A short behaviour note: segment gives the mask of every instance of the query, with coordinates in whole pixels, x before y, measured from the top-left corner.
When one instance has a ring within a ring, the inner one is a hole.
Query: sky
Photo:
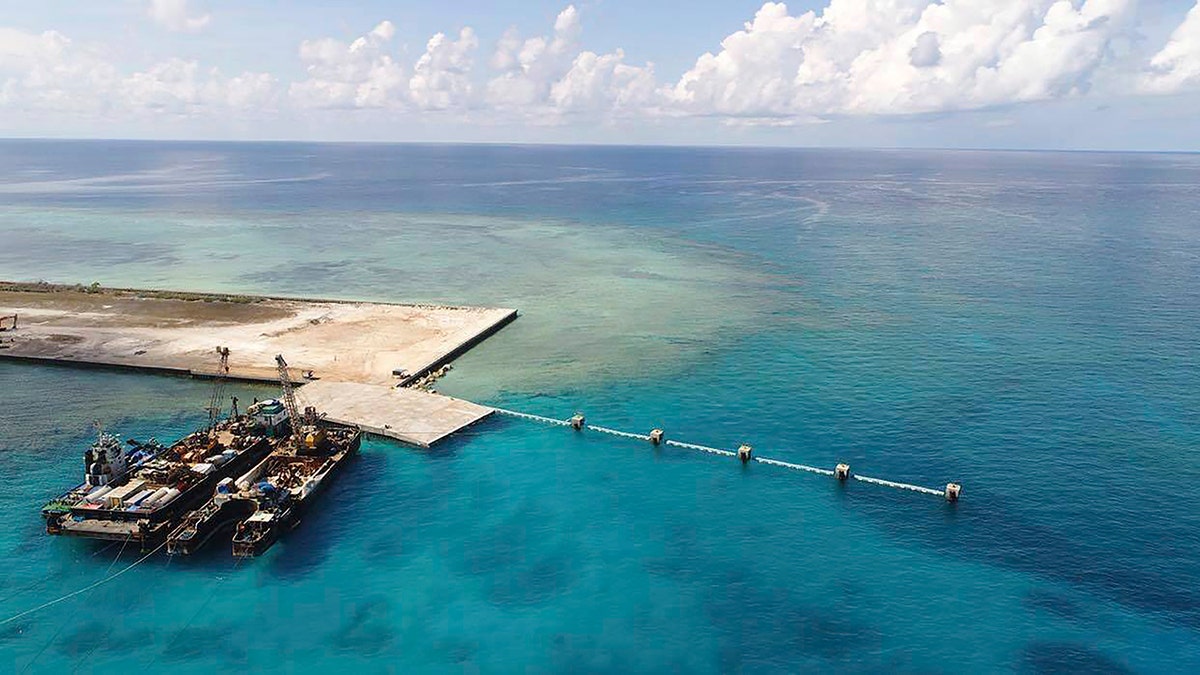
[[[512,1],[110,0],[0,0],[0,137],[752,145],[1200,151],[1200,0],[811,0],[787,3],[723,0],[664,2],[645,0]]]

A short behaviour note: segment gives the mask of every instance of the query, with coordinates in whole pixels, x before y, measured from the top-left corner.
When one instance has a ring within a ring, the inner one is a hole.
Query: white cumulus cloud
[[[265,73],[246,73],[232,78],[224,77],[217,68],[203,68],[197,61],[172,58],[130,75],[122,80],[119,86],[125,104],[135,109],[160,112],[178,115],[189,115],[233,111],[260,112],[271,107],[276,96],[276,82],[274,77]]]
[[[74,41],[59,31],[32,32],[0,26],[0,117],[37,119],[42,111],[109,119],[131,114],[301,119],[315,108],[379,110],[371,119],[423,115],[486,123],[558,123],[692,116],[740,126],[787,126],[847,118],[959,111],[1086,95],[1095,85],[1098,96],[1200,90],[1200,0],[1152,57],[1133,49],[1139,24],[1134,0],[827,0],[817,10],[793,13],[783,2],[765,2],[742,27],[729,33],[711,53],[701,54],[681,76],[660,81],[653,64],[632,62],[624,49],[586,50],[581,46],[585,19],[575,5],[567,5],[540,34],[522,35],[515,27],[497,37],[494,50],[480,57],[480,37],[472,27],[437,33],[411,52],[400,44],[395,24],[385,20],[358,37],[321,37],[300,41],[296,54],[304,73],[285,84],[269,73],[226,74],[193,58],[163,56],[134,64],[112,61],[125,50]],[[187,0],[138,0],[156,22],[173,31],[198,31],[212,20]]]
[[[489,81],[487,87],[487,102],[500,107],[518,107],[544,104],[554,83],[570,70],[582,29],[578,10],[571,4],[557,15],[552,37],[538,36],[522,40],[516,32],[510,30],[500,41],[490,63],[503,73]]]
[[[551,86],[550,99],[557,110],[572,112],[596,112],[609,111],[628,112],[645,111],[653,106],[656,99],[656,81],[652,65],[632,66],[624,63],[624,52],[618,48],[615,52],[601,55],[588,51],[581,52],[574,60],[570,69],[563,77]]]
[[[228,78],[213,68],[204,68],[196,61],[171,58],[132,72],[124,72],[98,52],[76,44],[56,30],[35,34],[8,28],[0,28],[0,109],[27,114],[58,114],[98,116],[160,114],[184,115],[223,114],[231,113],[257,115],[271,108],[275,100],[276,80],[267,73],[248,73]]]
[[[1127,28],[1134,0],[833,0],[819,14],[811,11],[793,17],[783,3],[765,3],[743,29],[726,37],[719,52],[703,54],[670,90],[671,99],[685,111],[697,114],[766,119],[815,115],[902,114],[974,108],[1072,95],[1086,91],[1096,70],[1105,62],[1111,42]]]
[[[471,72],[474,53],[478,46],[478,40],[473,30],[469,27],[461,29],[458,40],[454,40],[439,32],[429,39],[424,53],[415,64],[409,84],[409,94],[414,104],[420,109],[445,109],[469,104],[473,91]]]
[[[30,33],[10,28],[0,28],[0,107],[27,111],[68,110],[98,110],[105,106],[119,77],[116,69],[102,58],[77,46],[66,36],[56,31]]]
[[[580,13],[572,4],[557,15],[551,36],[537,36],[522,40],[515,30],[508,31],[500,40],[491,60],[492,67],[502,72],[488,82],[486,101],[495,107],[524,114],[535,121],[553,121],[566,114],[600,117],[614,113],[627,114],[653,111],[660,96],[652,64],[637,66],[625,63],[625,52],[620,49],[604,54],[581,50],[579,45],[582,29]]]
[[[1189,88],[1200,87],[1200,0],[1188,13],[1182,23],[1175,29],[1166,45],[1151,58],[1149,71],[1142,81],[1143,88],[1148,91],[1159,93],[1170,93]]]
[[[148,14],[155,22],[172,31],[183,32],[192,32],[202,30],[211,22],[211,15],[206,13],[194,14],[188,5],[188,0],[149,0]]]
[[[303,107],[345,108],[383,107],[402,103],[408,80],[402,67],[387,50],[388,46],[395,34],[395,26],[389,21],[383,21],[367,34],[357,38],[348,44],[333,37],[302,41],[298,54],[306,68],[308,79],[291,84],[290,91],[291,98]]]

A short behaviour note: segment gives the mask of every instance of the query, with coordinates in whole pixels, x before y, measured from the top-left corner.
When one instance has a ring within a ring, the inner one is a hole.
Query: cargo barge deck
[[[195,432],[166,448],[154,448],[149,456],[125,456],[116,437],[105,434],[85,452],[85,482],[47,504],[42,510],[49,534],[138,543],[144,551],[158,547],[183,516],[210,495],[218,482],[227,477],[238,475],[262,460],[278,444],[259,423],[245,416],[221,421],[213,429]]]

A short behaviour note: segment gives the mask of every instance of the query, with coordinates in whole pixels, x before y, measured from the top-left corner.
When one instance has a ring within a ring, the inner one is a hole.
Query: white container
[[[131,498],[124,503],[128,506],[136,506],[153,494],[152,490],[147,489],[138,493]]]
[[[148,498],[142,502],[142,506],[150,507],[155,505],[169,492],[170,488],[166,487],[162,487],[157,490]]]
[[[175,488],[170,488],[163,498],[155,506],[162,508],[172,501],[181,494],[181,491]]]
[[[104,485],[92,490],[84,499],[90,503],[98,503],[102,501],[105,495],[112,491],[112,486]]]

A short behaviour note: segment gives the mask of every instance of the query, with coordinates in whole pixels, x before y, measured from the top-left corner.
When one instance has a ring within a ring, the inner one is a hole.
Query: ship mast
[[[276,362],[282,391],[284,404],[288,415],[292,439],[297,448],[300,448],[301,439],[299,431],[301,420],[298,410],[291,378],[288,370],[288,366],[282,355],[276,355]]]
[[[209,418],[208,431],[210,435],[214,432],[224,403],[224,398],[223,394],[229,369],[228,361],[230,352],[229,348],[217,346],[216,351],[220,358],[218,370],[215,377],[208,407]]]

